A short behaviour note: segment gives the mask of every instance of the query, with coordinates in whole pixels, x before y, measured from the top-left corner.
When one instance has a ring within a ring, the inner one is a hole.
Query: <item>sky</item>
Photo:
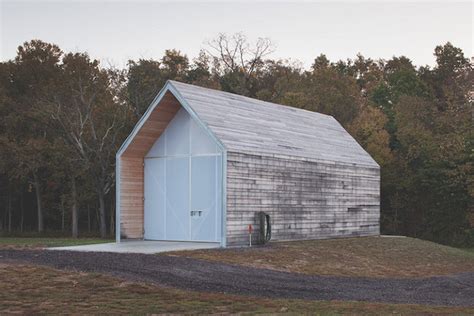
[[[359,53],[374,59],[405,55],[417,65],[434,65],[434,47],[449,41],[463,50],[467,58],[473,56],[473,2],[430,2],[384,1],[370,2],[348,1],[344,2],[278,1],[203,2],[199,1],[63,1],[16,1],[0,0],[0,59],[4,61],[14,58],[18,46],[27,40],[38,39],[57,44],[64,51],[80,52],[87,51],[91,57],[98,59],[106,66],[125,67],[128,60],[147,59],[160,59],[166,49],[178,49],[191,59],[197,56],[200,50],[207,48],[205,42],[216,37],[219,32],[230,34],[242,32],[253,42],[259,37],[271,38],[276,50],[268,57],[288,59],[294,62],[301,62],[304,67],[310,67],[315,57],[323,53],[332,61],[354,57]]]

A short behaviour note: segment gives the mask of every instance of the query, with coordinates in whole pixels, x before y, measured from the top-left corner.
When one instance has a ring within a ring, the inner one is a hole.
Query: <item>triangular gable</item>
[[[218,145],[221,149],[225,151],[225,147],[204,122],[203,122],[192,108],[173,85],[171,81],[168,81],[152,102],[144,114],[137,123],[130,134],[117,152],[117,158],[127,153],[127,150],[132,146],[135,139],[140,136],[140,132],[144,127],[147,122],[151,123],[151,127],[156,129],[158,127],[152,125],[159,125],[161,132],[156,135],[155,140],[146,145],[152,146],[156,139],[159,137],[160,133],[165,130],[166,126],[172,119],[179,109],[179,106],[183,107],[195,121],[199,125],[203,128],[206,132]],[[144,148],[145,152],[137,155],[143,157],[150,148]],[[154,118],[158,121],[153,122],[149,122],[149,120]],[[161,102],[167,102],[164,104],[160,106]]]

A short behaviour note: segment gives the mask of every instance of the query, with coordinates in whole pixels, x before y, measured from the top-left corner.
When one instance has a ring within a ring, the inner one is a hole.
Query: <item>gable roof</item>
[[[141,120],[146,120],[146,114],[159,104],[160,96],[169,90],[197,121],[198,120],[219,143],[228,151],[277,156],[297,157],[309,160],[333,161],[379,167],[373,159],[341,125],[331,116],[287,106],[276,104],[234,94],[169,80]],[[127,139],[118,154],[124,151],[131,140]],[[139,128],[140,121],[135,128]],[[133,138],[133,131],[129,138]]]

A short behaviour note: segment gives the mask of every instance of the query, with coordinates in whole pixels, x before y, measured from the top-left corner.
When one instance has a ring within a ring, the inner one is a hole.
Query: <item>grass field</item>
[[[408,315],[422,315],[447,314],[474,315],[474,308],[429,306],[378,303],[268,299],[222,294],[201,293],[160,287],[148,284],[127,282],[113,277],[97,274],[58,270],[50,268],[30,265],[20,265],[7,262],[0,264],[0,314],[14,313],[29,314],[135,314],[174,313],[183,314],[274,313],[335,315],[344,314],[383,315],[387,314]],[[310,274],[381,277],[420,277],[470,271],[474,271],[474,251],[457,249],[411,238],[396,238],[369,237],[363,238],[276,243],[263,247],[232,249],[214,249],[169,253],[168,255],[186,256],[208,260]],[[110,240],[57,238],[0,238],[0,248],[33,248],[110,242]]]
[[[164,314],[168,313],[215,314],[240,313],[261,313],[318,314],[327,315],[350,314],[379,315],[384,314],[420,315],[449,314],[468,315],[474,313],[474,308],[425,306],[355,302],[321,301],[289,300],[274,300],[231,295],[201,293],[164,288],[145,284],[124,282],[115,278],[98,274],[64,271],[49,268],[25,265],[0,264],[0,314],[14,313],[31,314],[130,314],[138,315],[156,313]]]
[[[275,243],[262,247],[231,249],[213,249],[172,253],[172,255],[185,256],[207,260],[223,262],[248,266],[319,275],[359,276],[364,277],[424,277],[470,271],[474,271],[474,252],[441,245],[427,241],[406,237],[367,237],[361,238],[301,241]]]
[[[70,246],[79,245],[94,244],[110,242],[115,241],[111,239],[85,238],[76,238],[78,239],[70,238],[42,237],[38,238],[30,237],[0,237],[0,248],[40,248],[49,247]]]

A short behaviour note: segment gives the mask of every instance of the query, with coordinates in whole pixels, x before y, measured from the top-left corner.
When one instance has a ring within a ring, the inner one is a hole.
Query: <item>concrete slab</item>
[[[156,241],[132,240],[134,241],[123,241],[119,243],[108,243],[87,245],[56,247],[48,248],[48,250],[81,251],[79,252],[103,252],[126,253],[133,253],[150,254],[173,251],[217,248],[221,247],[219,243],[193,242]]]

